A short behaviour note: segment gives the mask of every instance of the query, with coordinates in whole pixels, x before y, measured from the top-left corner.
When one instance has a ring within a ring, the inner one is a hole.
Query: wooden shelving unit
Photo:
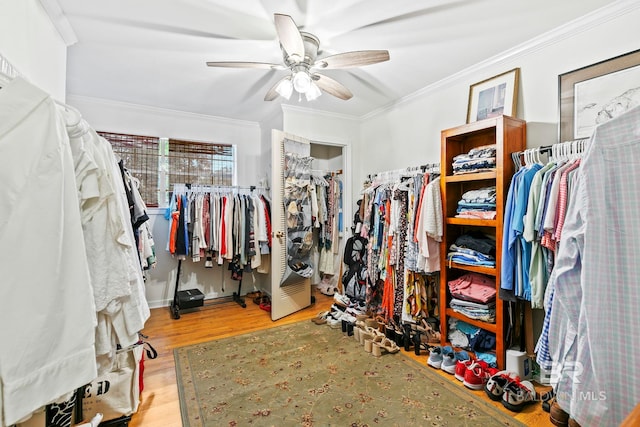
[[[496,298],[496,324],[471,319],[449,308],[450,296],[447,285],[449,281],[469,272],[475,272],[495,277],[497,291],[500,287],[500,273],[504,207],[511,179],[515,171],[515,166],[511,159],[511,153],[524,150],[526,146],[526,122],[509,116],[500,116],[441,131],[441,191],[443,199],[444,232],[441,246],[440,309],[442,345],[447,345],[448,318],[452,317],[496,334],[496,346],[495,350],[498,367],[504,370],[505,362],[504,333],[505,329],[505,319],[502,301]],[[447,258],[448,249],[457,237],[471,230],[481,231],[496,238],[496,268],[465,265],[451,262]],[[457,205],[465,191],[496,185],[497,204],[495,220],[487,220],[455,218]],[[496,167],[494,171],[457,175],[453,175],[452,160],[456,155],[467,153],[473,148],[496,143]]]

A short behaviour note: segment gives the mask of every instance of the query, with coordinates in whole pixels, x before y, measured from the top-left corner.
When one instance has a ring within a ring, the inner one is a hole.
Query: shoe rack
[[[500,116],[459,126],[441,131],[441,192],[443,200],[444,219],[443,236],[441,245],[440,302],[441,335],[442,345],[451,345],[447,341],[448,319],[452,317],[496,334],[495,350],[498,367],[503,370],[505,366],[505,351],[504,338],[506,325],[502,301],[496,297],[496,323],[489,323],[472,319],[449,308],[450,294],[446,283],[468,272],[474,272],[494,277],[498,292],[500,287],[504,205],[511,179],[515,171],[515,166],[511,158],[511,153],[524,150],[526,146],[526,121],[507,116]],[[470,231],[479,231],[496,238],[496,267],[492,268],[459,264],[447,260],[448,249],[458,236]],[[465,191],[496,185],[496,220],[456,218],[457,203]],[[496,166],[494,171],[454,175],[452,165],[454,156],[467,153],[473,148],[496,143]]]

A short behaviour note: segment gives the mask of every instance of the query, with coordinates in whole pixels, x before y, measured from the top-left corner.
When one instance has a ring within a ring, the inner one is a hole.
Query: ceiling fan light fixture
[[[281,96],[289,100],[291,96],[293,89],[293,85],[291,81],[291,79],[283,79],[278,85],[275,90]]]
[[[310,88],[312,83],[311,78],[307,72],[303,70],[294,73],[292,78],[293,82],[293,86],[296,91],[300,93],[306,93]]]
[[[318,98],[322,93],[318,86],[313,82],[311,82],[310,85],[309,89],[305,94],[307,101],[312,101]]]

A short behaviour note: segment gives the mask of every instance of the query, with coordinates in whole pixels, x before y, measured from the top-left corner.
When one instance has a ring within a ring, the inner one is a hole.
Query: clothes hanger
[[[522,166],[520,160],[520,156],[521,152],[512,152],[511,155],[512,162],[514,163],[515,171],[519,171]]]

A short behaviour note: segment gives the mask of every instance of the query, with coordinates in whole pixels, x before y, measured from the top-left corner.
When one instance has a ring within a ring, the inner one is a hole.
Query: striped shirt
[[[637,312],[640,305],[640,266],[635,249],[640,241],[640,201],[637,184],[640,180],[640,108],[636,108],[596,128],[588,150],[579,169],[575,190],[571,195],[557,255],[556,264],[550,279],[551,292],[555,290],[549,328],[549,347],[555,366],[561,368],[556,390],[557,400],[561,407],[582,425],[619,425],[640,400],[640,317]]]

